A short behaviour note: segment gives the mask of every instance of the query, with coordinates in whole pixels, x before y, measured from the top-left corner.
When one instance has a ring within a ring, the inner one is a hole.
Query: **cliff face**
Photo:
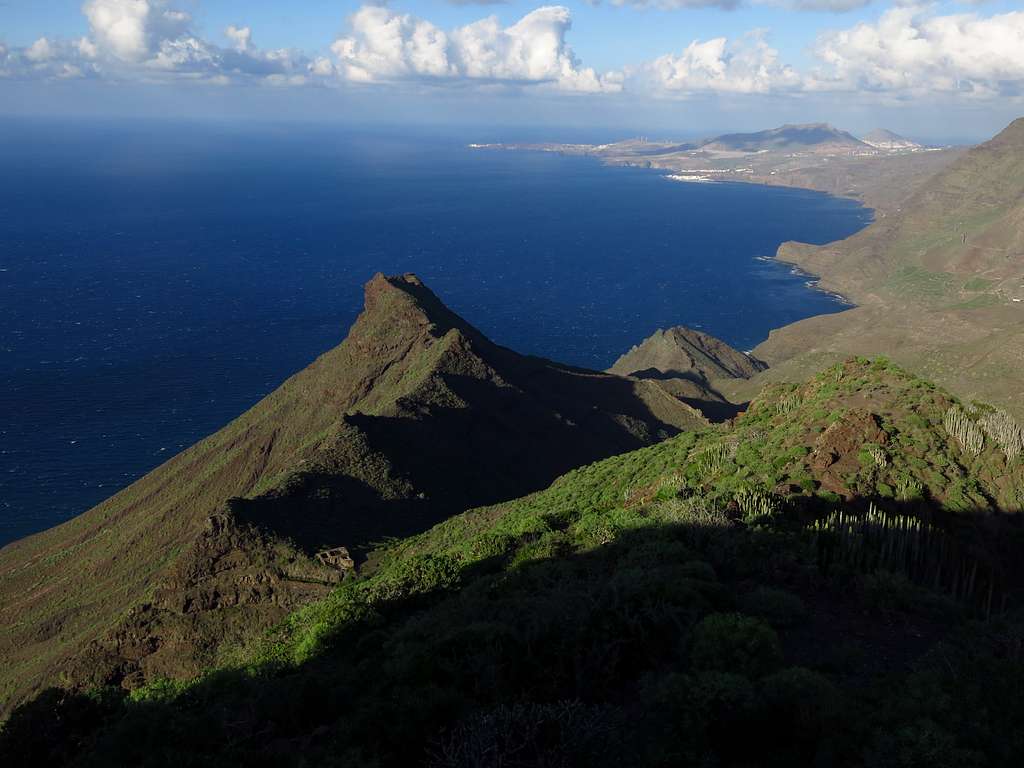
[[[335,584],[371,542],[419,531],[462,509],[518,496],[541,488],[568,469],[705,424],[704,416],[652,383],[568,367],[515,353],[493,343],[444,306],[415,276],[377,277],[367,283],[365,308],[344,342],[315,361],[237,419],[77,519],[0,549],[0,711],[58,679],[73,686],[109,682],[131,686],[153,677],[190,675],[215,660],[226,646],[244,641]]]

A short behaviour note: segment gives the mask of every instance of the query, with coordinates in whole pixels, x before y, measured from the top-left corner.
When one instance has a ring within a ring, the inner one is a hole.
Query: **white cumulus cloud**
[[[815,53],[824,66],[809,84],[812,89],[880,91],[914,95],[932,93],[965,93],[981,97],[1020,94],[1024,88],[1024,12],[1012,12],[983,18],[975,14],[933,15],[927,7],[898,7],[885,12],[876,24],[860,23],[849,29],[825,34],[818,38]]]
[[[25,50],[24,54],[25,58],[32,62],[41,62],[46,61],[56,56],[56,51],[45,36],[37,40]]]
[[[225,48],[201,38],[193,29],[191,15],[173,6],[170,0],[86,0],[81,10],[89,24],[91,34],[74,41],[55,41],[44,36],[28,47],[0,51],[0,75],[24,78],[54,78],[115,76],[119,79],[135,78],[158,82],[180,77],[217,84],[226,84],[236,80],[262,81],[268,84],[298,85],[333,74],[333,67],[291,49],[261,50],[254,44],[251,29],[246,26],[230,26],[224,31],[232,46]]]
[[[629,80],[643,89],[666,95],[686,96],[711,92],[747,94],[761,94],[799,90],[802,85],[802,78],[793,68],[780,62],[778,51],[769,46],[762,32],[756,31],[732,42],[723,37],[702,41],[692,41],[680,54],[667,54],[629,72]]]
[[[389,82],[407,80],[434,81],[484,81],[531,84],[545,83],[567,91],[597,92],[621,90],[621,80],[615,73],[601,76],[592,68],[582,66],[565,39],[571,25],[571,16],[567,7],[546,5],[531,12],[511,26],[503,27],[494,16],[446,32],[425,20],[378,6],[363,6],[352,16],[350,34],[335,41],[332,47],[341,75],[348,80],[360,82]]]
[[[225,31],[225,35],[232,40],[234,49],[240,52],[244,52],[248,50],[251,44],[251,30],[249,26],[241,27],[237,27],[233,25],[229,25]]]
[[[89,0],[81,8],[89,23],[92,36],[103,49],[119,59],[126,61],[137,61],[146,57],[150,52],[151,46],[148,28],[152,17],[159,13],[147,0]]]

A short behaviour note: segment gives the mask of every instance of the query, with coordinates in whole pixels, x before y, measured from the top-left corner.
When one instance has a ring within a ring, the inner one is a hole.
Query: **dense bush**
[[[782,663],[782,654],[778,636],[772,628],[759,619],[736,613],[726,614],[713,614],[706,617],[694,628],[691,641],[691,660],[695,670],[731,672],[755,679],[769,673]]]

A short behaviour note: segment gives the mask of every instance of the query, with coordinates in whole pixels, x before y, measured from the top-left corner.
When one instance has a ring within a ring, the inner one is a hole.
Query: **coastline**
[[[820,193],[836,198],[856,202],[872,215],[872,219],[861,230],[848,237],[855,237],[872,226],[886,214],[869,205],[861,196],[850,191],[838,192],[823,185],[795,183],[793,175],[768,174],[764,176],[752,175],[752,169],[747,167],[724,169],[681,169],[667,165],[656,164],[649,160],[638,162],[608,156],[603,153],[615,145],[511,144],[495,144],[471,143],[466,147],[475,150],[493,150],[556,153],[563,156],[589,157],[608,167],[638,168],[658,172],[662,178],[675,183],[698,184],[740,184],[781,188]],[[835,246],[850,238],[843,238],[818,245],[793,240],[781,242],[773,256],[756,258],[788,266],[792,275],[805,279],[804,284],[808,289],[827,295],[843,307],[840,312],[856,308],[859,304],[842,285],[830,283],[829,277],[810,268],[798,251],[807,251],[806,255]],[[788,324],[769,329],[769,334],[788,328]],[[826,313],[826,315],[811,315],[805,320],[837,313]],[[910,157],[910,153],[893,157]]]

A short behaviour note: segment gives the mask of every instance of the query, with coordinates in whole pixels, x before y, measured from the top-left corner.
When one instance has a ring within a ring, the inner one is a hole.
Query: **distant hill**
[[[711,416],[730,416],[737,410],[715,391],[715,381],[722,379],[747,379],[766,368],[766,364],[737,350],[711,335],[682,326],[676,326],[668,329],[660,329],[624,354],[607,370],[611,373],[656,381],[668,391]]]
[[[755,152],[762,151],[812,151],[816,152],[837,151],[847,151],[868,148],[863,142],[846,132],[824,123],[788,125],[777,128],[753,133],[739,133],[722,135],[700,143],[701,150]]]
[[[748,378],[767,367],[764,363],[736,350],[724,342],[708,334],[681,325],[666,329],[660,329],[620,357],[608,371],[619,375],[634,376],[647,373],[708,381],[719,378]]]
[[[886,129],[877,129],[860,138],[864,143],[876,148],[890,151],[920,149],[924,146]]]
[[[754,352],[773,366],[766,378],[801,376],[831,360],[852,354],[885,354],[966,396],[993,401],[1024,416],[1024,388],[1024,290],[1024,118],[1016,120],[994,138],[971,149],[919,186],[900,206],[847,240],[820,246],[787,243],[780,248],[779,257],[821,277],[821,287],[844,294],[859,306],[846,312],[808,319],[776,331]]]
[[[229,425],[174,458],[97,507],[52,530],[12,543],[0,552],[0,711],[47,683],[136,685],[155,677],[186,677],[216,660],[220,647],[252,637],[299,605],[327,593],[369,546],[389,537],[415,533],[464,508],[516,497],[539,489],[572,468],[708,424],[702,414],[651,382],[569,367],[499,347],[443,305],[415,276],[376,277],[366,285],[365,308],[345,339]]]

